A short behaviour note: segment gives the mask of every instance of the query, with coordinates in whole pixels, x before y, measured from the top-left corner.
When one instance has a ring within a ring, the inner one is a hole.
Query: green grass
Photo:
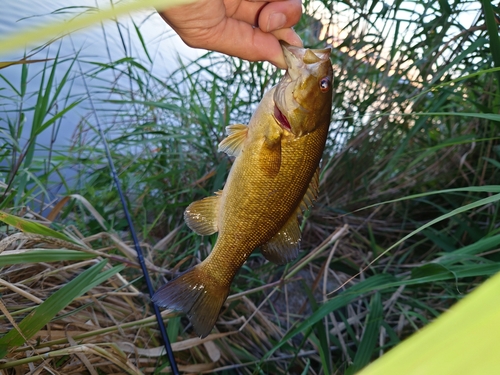
[[[265,262],[257,251],[236,277],[226,307],[207,342],[190,341],[194,336],[187,320],[172,313],[165,318],[181,370],[195,372],[220,370],[223,374],[353,374],[430,322],[500,269],[498,215],[500,184],[499,81],[496,51],[500,48],[494,20],[495,7],[484,3],[485,20],[469,22],[482,12],[478,2],[408,1],[389,5],[378,2],[340,3],[324,0],[320,3],[332,12],[312,11],[320,2],[303,2],[308,12],[296,28],[309,45],[323,45],[321,38],[334,45],[335,91],[331,132],[324,155],[319,198],[304,224],[302,251],[294,263],[281,267]],[[216,238],[195,236],[183,223],[183,211],[188,204],[221,189],[232,162],[216,150],[228,124],[247,122],[261,97],[281,76],[268,63],[250,63],[211,53],[166,76],[152,75],[153,52],[143,59],[126,53],[107,63],[83,62],[77,50],[70,59],[51,46],[52,53],[34,55],[45,66],[37,79],[32,79],[33,64],[22,64],[19,82],[11,82],[0,72],[0,209],[10,214],[0,228],[0,244],[6,245],[0,272],[9,285],[0,285],[2,309],[0,336],[28,318],[38,299],[47,301],[69,281],[84,274],[95,257],[126,268],[87,294],[51,315],[49,324],[24,345],[18,335],[6,358],[21,370],[30,362],[40,365],[40,358],[26,354],[30,350],[51,355],[49,365],[59,372],[70,371],[73,358],[86,358],[103,373],[118,371],[159,373],[167,361],[155,352],[160,342],[136,264],[120,203],[112,184],[95,121],[96,114],[105,128],[111,151],[156,285],[207,256]],[[50,146],[42,158],[38,138],[42,131],[57,131],[79,102],[89,107],[88,94],[73,95],[73,78],[83,76],[99,109],[82,117],[73,144],[65,151]],[[147,51],[139,26],[130,27],[115,23],[127,40],[134,39]],[[18,217],[28,219],[36,236],[17,235]],[[56,184],[65,186],[70,199],[52,194]],[[63,168],[73,168],[81,174],[66,182]],[[75,345],[62,331],[73,323]],[[29,139],[19,139],[23,126],[30,129]],[[320,13],[326,28],[317,35]],[[24,278],[14,271],[21,265],[27,272]],[[96,333],[81,328],[90,320]],[[47,240],[56,235],[47,228],[55,229],[63,238]],[[55,268],[68,270],[57,275]]]

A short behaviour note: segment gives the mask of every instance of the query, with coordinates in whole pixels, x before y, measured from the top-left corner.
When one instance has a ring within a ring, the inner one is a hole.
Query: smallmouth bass
[[[210,255],[202,262],[161,287],[153,296],[153,300],[158,306],[186,312],[198,336],[204,337],[209,334],[228,295],[233,278],[255,248],[259,247],[267,260],[280,264],[291,262],[298,254],[301,235],[298,216],[312,205],[318,193],[319,165],[327,137],[331,114],[333,73],[330,58],[331,49],[308,49],[282,44],[288,70],[279,83],[267,92],[258,106],[248,125],[237,124],[227,127],[228,135],[219,145],[219,150],[236,157],[223,190],[210,197],[194,202],[187,207],[184,214],[187,225],[199,235],[208,235],[218,232],[218,239]]]

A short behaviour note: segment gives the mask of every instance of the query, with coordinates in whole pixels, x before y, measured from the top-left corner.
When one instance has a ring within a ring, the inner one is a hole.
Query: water
[[[128,56],[132,56],[147,67],[157,77],[165,77],[179,67],[179,59],[185,62],[195,59],[202,55],[205,51],[192,49],[186,46],[154,10],[146,10],[134,14],[130,17],[119,18],[120,29],[111,21],[75,32],[71,36],[63,38],[61,42],[57,42],[32,58],[54,58],[58,52],[61,57],[73,57],[77,52],[80,60],[107,63]],[[42,2],[26,2],[10,0],[3,0],[3,10],[0,14],[0,34],[2,38],[19,31],[53,22],[61,22],[82,11],[82,8],[56,12],[63,7],[81,6],[82,0],[63,1],[57,0]],[[83,107],[79,106],[58,134],[56,144],[67,144],[82,113],[77,110]],[[30,78],[28,90],[38,88],[41,77],[40,73],[45,66],[41,63],[29,65]],[[0,70],[3,76],[19,88],[21,66]],[[72,66],[72,77],[74,86],[70,89],[73,95],[84,94],[85,89],[81,80],[77,79],[79,66]],[[22,58],[24,51],[20,50],[8,55],[0,55],[0,61],[8,61]],[[40,144],[48,146],[52,142],[50,128],[37,139]],[[134,27],[134,23],[139,28],[153,63],[150,63]],[[71,60],[57,67],[59,81],[70,64]],[[23,130],[23,139],[29,132],[29,125]],[[87,6],[95,6],[94,2],[86,1]],[[32,48],[43,43],[28,47],[27,52]],[[83,70],[91,68],[84,64]],[[104,6],[109,3],[100,1]]]
[[[3,0],[0,16],[0,39],[7,38],[9,34],[18,32],[52,23],[65,21],[84,11],[86,7],[95,7],[95,1],[70,0],[66,1],[60,0],[53,0],[42,2],[33,2],[9,0]],[[159,63],[171,63],[175,61],[175,56],[179,54],[186,59],[191,59],[200,56],[201,52],[187,47],[153,9],[152,9],[140,11],[128,16],[121,17],[119,21],[124,28],[132,30],[134,22],[140,29],[148,48],[160,59]],[[72,38],[77,47],[84,47],[84,51],[90,56],[103,59],[107,57],[106,48],[111,47],[111,56],[119,56],[123,51],[116,27],[112,21],[107,21],[102,28],[99,24],[72,33]],[[145,57],[137,39],[127,41],[132,43],[129,55],[136,53],[141,57]],[[98,0],[100,8],[109,7],[109,1]],[[31,48],[43,44],[37,41]],[[116,43],[105,43],[103,31],[108,42]],[[23,51],[16,51],[19,56]],[[68,48],[65,43],[64,48]]]
[[[79,138],[84,141],[81,135],[76,135],[83,120],[95,125],[96,119],[88,116],[92,113],[92,105],[96,106],[99,112],[105,112],[107,106],[100,101],[105,95],[110,86],[133,89],[128,78],[122,72],[110,70],[98,74],[94,80],[85,79],[92,93],[93,103],[88,100],[87,89],[82,78],[82,72],[87,75],[97,69],[95,63],[108,64],[123,58],[132,57],[162,81],[180,66],[179,60],[185,64],[199,57],[207,51],[189,49],[153,9],[138,12],[133,15],[119,18],[119,27],[115,22],[110,21],[77,31],[57,41],[34,55],[31,59],[52,59],[59,56],[52,93],[68,71],[68,83],[64,86],[54,107],[44,119],[46,121],[74,101],[82,99],[82,101],[36,137],[36,158],[44,163],[48,163],[49,150],[63,153]],[[7,38],[11,34],[47,24],[66,20],[85,10],[82,6],[95,7],[96,3],[92,1],[71,0],[67,1],[57,0],[38,2],[3,0],[0,15],[0,39]],[[0,152],[9,133],[9,122],[17,126],[18,112],[20,107],[19,96],[16,92],[21,90],[21,66],[11,66],[0,71]],[[8,142],[13,143],[17,142],[21,153],[26,150],[36,117],[33,109],[44,86],[39,84],[44,80],[46,85],[53,61],[49,61],[46,68],[44,63],[28,64],[28,79],[27,92],[22,105],[25,118],[21,133]],[[0,61],[11,61],[21,59],[25,53],[29,55],[44,42],[35,42],[34,44],[8,54],[0,55]],[[51,175],[52,187],[49,192],[51,199],[64,190],[56,174]],[[4,177],[1,169],[8,170],[14,167],[15,159],[3,159],[0,153],[0,183]],[[76,173],[78,167],[58,171],[67,179],[71,179]],[[147,54],[136,31],[135,26],[139,29],[149,54]],[[108,8],[109,2],[99,0],[99,6]],[[98,120],[105,126],[107,120],[104,116]],[[80,63],[74,63],[74,58],[77,54]],[[45,170],[51,170],[50,166],[46,165]],[[42,75],[43,71],[47,72],[44,79]],[[38,175],[44,172],[42,166]]]

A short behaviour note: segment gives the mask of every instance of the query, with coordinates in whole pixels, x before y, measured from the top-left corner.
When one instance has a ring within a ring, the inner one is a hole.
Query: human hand
[[[266,1],[254,0],[199,0],[193,3],[167,9],[159,14],[178,34],[187,45],[194,48],[202,48],[216,51],[251,61],[268,61],[280,68],[286,69],[284,56],[278,40],[283,40],[294,46],[302,46],[302,42],[298,35],[290,28],[300,20],[302,11],[301,0],[270,0]]]

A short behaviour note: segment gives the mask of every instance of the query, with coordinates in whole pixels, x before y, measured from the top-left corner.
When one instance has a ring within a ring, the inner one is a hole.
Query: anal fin
[[[235,124],[226,127],[227,132],[228,136],[219,143],[218,150],[220,152],[225,152],[228,156],[232,156],[237,157],[240,153],[243,148],[243,144],[247,136],[248,132],[248,126],[241,124]]]
[[[184,219],[189,228],[198,234],[203,235],[210,235],[218,231],[217,218],[219,210],[219,204],[222,191],[219,191],[213,196],[208,197],[192,203],[187,207],[184,213]]]
[[[204,275],[201,264],[190,269],[173,280],[162,286],[153,296],[152,301],[160,307],[183,311],[188,317],[193,325],[195,332],[202,338],[207,336],[213,328],[218,317],[223,304],[226,299],[229,292],[229,286],[219,286]]]
[[[261,247],[261,252],[267,260],[280,265],[288,263],[297,257],[300,246],[301,234],[297,216],[293,214],[279,232],[269,241]]]

